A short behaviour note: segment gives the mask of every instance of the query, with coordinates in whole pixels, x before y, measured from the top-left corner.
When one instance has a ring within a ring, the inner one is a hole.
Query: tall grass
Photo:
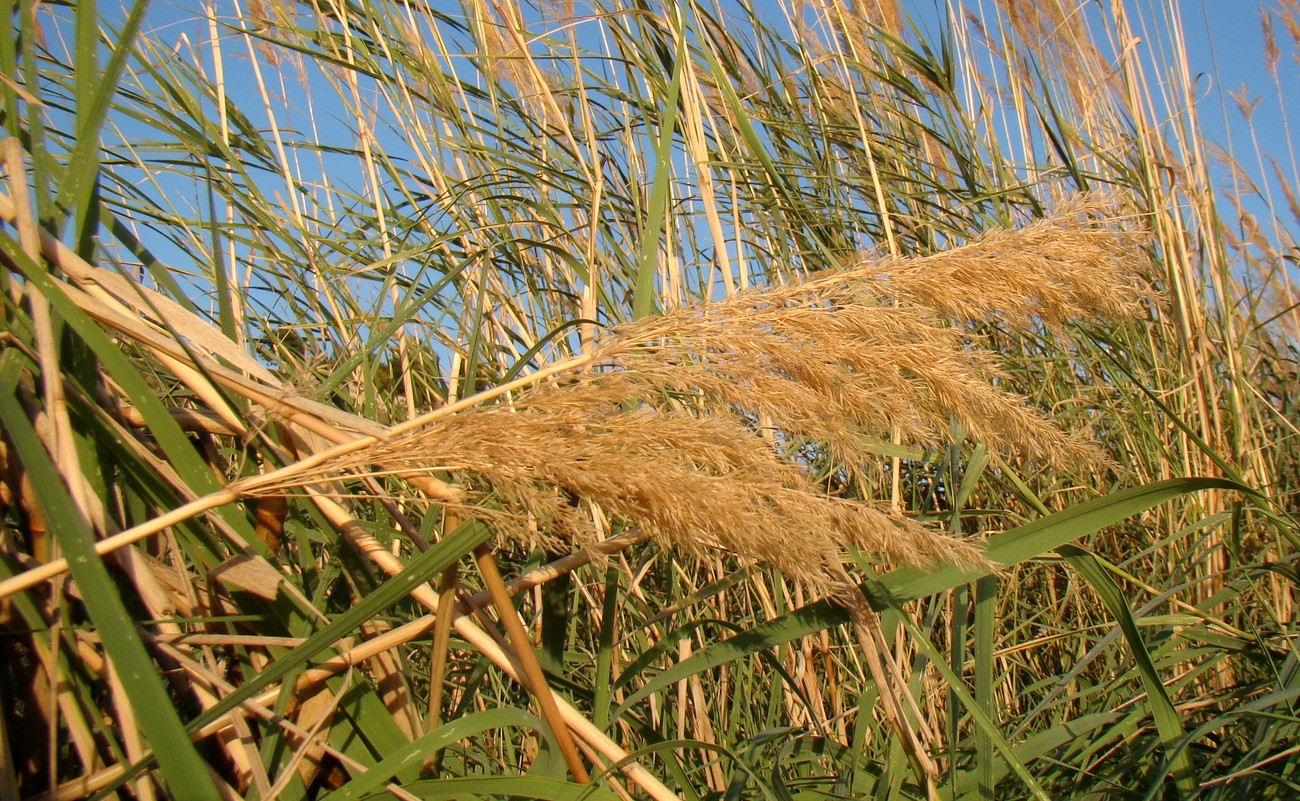
[[[1289,798],[1296,792],[1296,344],[1294,156],[1218,148],[1203,132],[1178,3],[971,3],[936,18],[899,3],[708,4],[311,3],[259,2],[190,10],[9,5],[0,98],[6,136],[0,238],[5,325],[0,353],[0,648],[0,798],[439,798],[484,795],[542,798]],[[1300,11],[1290,1],[1264,13],[1268,66],[1282,102],[1283,53],[1300,46]],[[1232,161],[1231,184],[1215,185],[1214,158]]]

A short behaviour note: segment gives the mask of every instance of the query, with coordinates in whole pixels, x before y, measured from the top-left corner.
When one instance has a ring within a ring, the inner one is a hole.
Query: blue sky
[[[1300,67],[1294,57],[1296,49],[1282,24],[1276,25],[1276,39],[1281,52],[1278,68],[1282,97],[1264,66],[1264,44],[1260,19],[1260,9],[1276,9],[1278,3],[1247,0],[1183,0],[1180,5],[1191,74],[1197,77],[1198,105],[1205,132],[1212,141],[1225,147],[1230,143],[1240,158],[1253,158],[1252,133],[1228,93],[1238,93],[1245,87],[1247,100],[1259,100],[1254,110],[1254,132],[1263,147],[1282,163],[1289,173],[1288,138],[1283,123],[1284,112],[1300,118],[1300,109],[1285,109],[1283,100],[1300,94]],[[197,6],[196,0],[154,0],[150,13],[151,24],[168,29],[167,39],[184,33],[195,43],[204,35],[203,24],[186,9]],[[932,19],[944,5],[945,0],[902,0],[901,6],[917,20]],[[1135,16],[1139,7],[1163,5],[1168,0],[1129,0],[1130,14]],[[771,5],[773,17],[779,15],[777,0],[758,0],[758,6]],[[433,0],[432,5],[459,10],[459,2]],[[976,6],[991,0],[966,0],[966,6]],[[1259,164],[1246,164],[1251,173],[1258,173]],[[111,18],[110,6],[105,4],[103,12]],[[1077,0],[1084,7],[1093,0]]]
[[[1215,107],[1222,92],[1235,92],[1244,86],[1261,100],[1255,112],[1257,126],[1264,137],[1285,146],[1282,134],[1279,98],[1272,80],[1265,68],[1264,42],[1259,10],[1273,7],[1270,3],[1235,2],[1231,0],[1203,0],[1184,8],[1185,26],[1192,72],[1201,76],[1206,94],[1201,110],[1207,122],[1216,117],[1221,125],[1223,114]],[[1300,70],[1294,58],[1295,47],[1280,24],[1275,26],[1276,41],[1281,52],[1277,73],[1283,89],[1288,95],[1296,91]],[[1235,136],[1243,134],[1246,126],[1237,123],[1242,117],[1231,108]]]
[[[1278,67],[1281,95],[1264,66],[1264,38],[1261,30],[1260,9],[1273,9],[1276,3],[1229,0],[1183,0],[1179,5],[1189,61],[1188,72],[1194,77],[1198,111],[1203,131],[1208,141],[1226,148],[1230,146],[1247,173],[1270,195],[1284,225],[1294,231],[1300,227],[1290,216],[1284,199],[1271,177],[1271,167],[1257,158],[1253,138],[1257,138],[1260,147],[1277,159],[1286,178],[1299,185],[1289,153],[1290,143],[1284,122],[1284,113],[1296,118],[1293,124],[1300,124],[1300,110],[1285,105],[1300,89],[1300,69],[1295,58],[1296,46],[1280,23],[1275,31],[1280,53]],[[191,10],[200,0],[153,0],[148,26],[162,28],[160,40],[178,43],[184,35],[192,46],[198,46],[207,35],[206,26]],[[1137,35],[1156,38],[1158,33],[1141,31],[1138,17],[1157,13],[1173,0],[1128,0],[1126,4]],[[918,21],[935,19],[945,6],[944,0],[902,0],[902,7]],[[1244,101],[1254,104],[1253,127],[1246,123],[1230,93],[1239,93],[1245,87]],[[456,0],[430,0],[431,4],[458,16],[462,5]],[[1229,171],[1217,166],[1213,171],[1220,190],[1229,184]],[[1164,42],[1152,41],[1138,46],[1153,52],[1166,52]],[[760,6],[769,5],[774,18],[781,18],[777,0],[757,0]],[[1249,208],[1259,216],[1268,214],[1263,203],[1252,201]],[[993,7],[994,0],[965,0],[965,5]],[[1076,0],[1081,7],[1093,12],[1098,7],[1093,0]],[[231,0],[214,0],[218,9],[229,6]],[[110,6],[105,2],[101,11],[111,18]],[[1159,78],[1154,70],[1146,76],[1154,83]],[[353,141],[335,143],[351,147]]]
[[[1281,25],[1275,25],[1275,38],[1281,54],[1277,66],[1277,85],[1266,70],[1259,7],[1272,8],[1272,4],[1235,3],[1230,0],[1201,0],[1202,12],[1199,16],[1188,10],[1187,26],[1189,57],[1196,60],[1191,69],[1204,75],[1205,99],[1199,104],[1208,139],[1229,147],[1245,162],[1247,153],[1253,153],[1252,137],[1258,138],[1259,148],[1275,158],[1292,186],[1297,184],[1293,134],[1300,121],[1300,109],[1293,105],[1300,92],[1300,67],[1295,44]],[[1271,166],[1254,159],[1243,167],[1253,175],[1264,176],[1262,188],[1271,198],[1283,223],[1295,233],[1300,223],[1292,217],[1271,173]],[[1231,93],[1253,104],[1252,124],[1246,123]]]

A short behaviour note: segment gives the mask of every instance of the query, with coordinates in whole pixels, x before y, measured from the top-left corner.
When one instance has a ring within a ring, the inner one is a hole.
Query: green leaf
[[[988,539],[985,556],[993,563],[1004,568],[1014,566],[1163,503],[1188,494],[1214,489],[1237,490],[1253,496],[1258,495],[1248,487],[1225,478],[1177,478],[1120,491],[1076,505]],[[652,678],[625,700],[615,713],[614,718],[645,697],[690,676],[847,622],[847,613],[835,602],[823,599],[703,649]],[[943,565],[930,572],[909,568],[894,571],[862,589],[879,609],[887,604],[872,596],[884,591],[897,602],[933,595],[992,574],[990,569]]]
[[[208,766],[196,752],[171,702],[168,691],[159,678],[159,669],[150,657],[107,569],[94,549],[94,538],[88,523],[84,520],[15,394],[17,383],[11,372],[0,383],[0,419],[33,486],[41,488],[34,496],[51,531],[66,557],[71,575],[85,601],[85,608],[97,630],[147,741],[157,757],[163,780],[174,796],[206,801],[220,801],[221,797],[211,780]]]
[[[445,799],[463,799],[474,794],[492,798],[510,798],[537,799],[541,801],[617,801],[621,797],[608,790],[592,785],[585,786],[550,778],[531,776],[497,776],[487,777],[450,778],[415,782],[404,785],[403,790],[427,801],[441,801]],[[383,797],[391,797],[386,792]]]
[[[73,213],[75,226],[74,239],[81,240],[97,232],[82,228],[89,220],[99,168],[100,146],[100,131],[106,118],[148,5],[148,0],[137,0],[126,16],[107,64],[101,69],[99,65],[98,40],[98,17],[94,2],[78,3],[77,26],[77,71],[76,140],[68,159],[63,181],[56,196],[56,205]]]
[[[685,44],[685,23],[681,16],[688,12],[679,7],[674,17],[682,27],[675,31],[672,75],[659,124],[659,137],[654,152],[654,177],[649,199],[649,213],[644,225],[635,284],[632,314],[634,320],[655,314],[655,280],[658,268],[660,239],[671,200],[674,144],[676,135],[679,100],[682,85],[684,64],[690,57]]]
[[[1187,750],[1180,747],[1184,732],[1181,719],[1161,680],[1129,607],[1119,587],[1104,568],[1101,560],[1087,550],[1071,545],[1064,545],[1056,549],[1092,587],[1115,618],[1133,654],[1167,757],[1168,767],[1172,769],[1175,783],[1184,797],[1191,797],[1197,789],[1196,773]],[[1153,784],[1160,784],[1163,775],[1153,777]]]
[[[385,756],[381,761],[334,792],[324,797],[323,801],[354,801],[381,789],[392,777],[405,771],[417,771],[427,757],[459,741],[489,730],[519,728],[545,733],[547,729],[538,718],[522,709],[507,707],[470,714],[444,724]],[[571,787],[580,791],[587,788],[559,781],[546,780],[540,787],[547,787],[556,792],[562,787]],[[410,791],[420,783],[405,782],[402,786]],[[510,777],[536,779],[537,777]],[[598,791],[607,795],[607,791]]]

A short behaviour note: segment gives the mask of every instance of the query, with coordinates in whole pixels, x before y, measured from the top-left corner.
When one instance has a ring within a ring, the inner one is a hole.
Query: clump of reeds
[[[1060,467],[1106,459],[1088,439],[1062,431],[1023,399],[999,386],[996,359],[962,323],[998,317],[1011,327],[1052,326],[1083,315],[1135,316],[1147,292],[1139,276],[1137,238],[1097,219],[1102,207],[1084,199],[1054,219],[1017,230],[995,231],[946,253],[919,259],[868,260],[794,285],[755,290],[618,327],[588,355],[543,372],[547,377],[498,405],[457,404],[458,411],[338,454],[292,480],[310,482],[347,473],[365,474],[374,464],[406,477],[435,471],[456,476],[465,494],[443,498],[457,516],[487,518],[500,534],[539,545],[586,544],[602,533],[606,519],[637,525],[659,543],[696,555],[718,547],[769,564],[816,590],[831,593],[847,611],[886,714],[928,796],[935,797],[938,771],[908,714],[919,715],[872,608],[842,564],[842,553],[850,546],[892,563],[983,562],[977,546],[831,493],[815,483],[798,445],[818,442],[850,474],[861,473],[877,460],[866,443],[868,437],[934,442],[954,420],[983,443],[1051,461]]]
[[[767,563],[822,591],[843,588],[841,554],[848,545],[893,563],[979,562],[978,547],[823,490],[797,456],[800,444],[819,443],[850,474],[869,470],[879,461],[867,442],[897,434],[904,442],[935,443],[956,419],[971,436],[989,445],[1063,466],[1103,462],[1104,456],[1085,436],[1062,431],[1023,398],[999,387],[996,361],[964,322],[1000,318],[1010,326],[1054,325],[1083,316],[1135,316],[1148,293],[1138,274],[1138,238],[1105,221],[1099,201],[1083,199],[1053,219],[1016,230],[998,230],[942,254],[916,259],[862,260],[842,271],[818,275],[798,284],[754,290],[615,328],[593,353],[503,404],[476,406],[319,466],[323,474],[362,472],[375,463],[403,475],[433,471],[453,474],[470,492],[459,513],[489,518],[501,534],[536,544],[584,544],[601,534],[605,518],[641,526],[656,541],[693,553],[720,548]]]

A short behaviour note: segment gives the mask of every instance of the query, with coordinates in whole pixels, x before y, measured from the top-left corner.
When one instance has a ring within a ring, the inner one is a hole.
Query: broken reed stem
[[[560,697],[550,693],[557,719],[561,720],[560,730],[566,727],[584,740],[601,755],[619,765],[624,774],[658,801],[682,801],[578,711]],[[456,615],[453,624],[457,632],[510,678],[526,688],[531,689],[524,669],[518,656],[502,649],[495,639],[470,619],[468,607],[458,604],[457,609],[464,608],[465,614]],[[341,506],[318,492],[311,496],[332,524],[352,533],[353,542],[382,570],[391,577],[399,574],[404,568],[403,562],[370,537],[356,534],[356,527],[345,525],[352,519]],[[440,605],[439,594],[427,583],[411,590],[410,597],[435,615]],[[513,605],[506,596],[506,605],[513,611]],[[516,615],[515,621],[523,628]]]
[[[590,778],[575,748],[571,735],[556,706],[556,697],[549,685],[532,649],[530,639],[513,605],[511,597],[504,584],[490,548],[485,543],[475,548],[474,557],[489,592],[498,611],[498,615],[526,679],[525,686],[534,696],[565,760],[571,774],[579,784],[590,784]]]
[[[640,527],[635,527],[591,545],[577,552],[564,556],[506,582],[506,586],[511,595],[515,595],[564,575],[590,563],[598,556],[602,557],[611,555],[631,546],[649,540],[649,534]],[[485,589],[470,597],[467,602],[472,606],[482,606],[487,600],[487,593]]]

